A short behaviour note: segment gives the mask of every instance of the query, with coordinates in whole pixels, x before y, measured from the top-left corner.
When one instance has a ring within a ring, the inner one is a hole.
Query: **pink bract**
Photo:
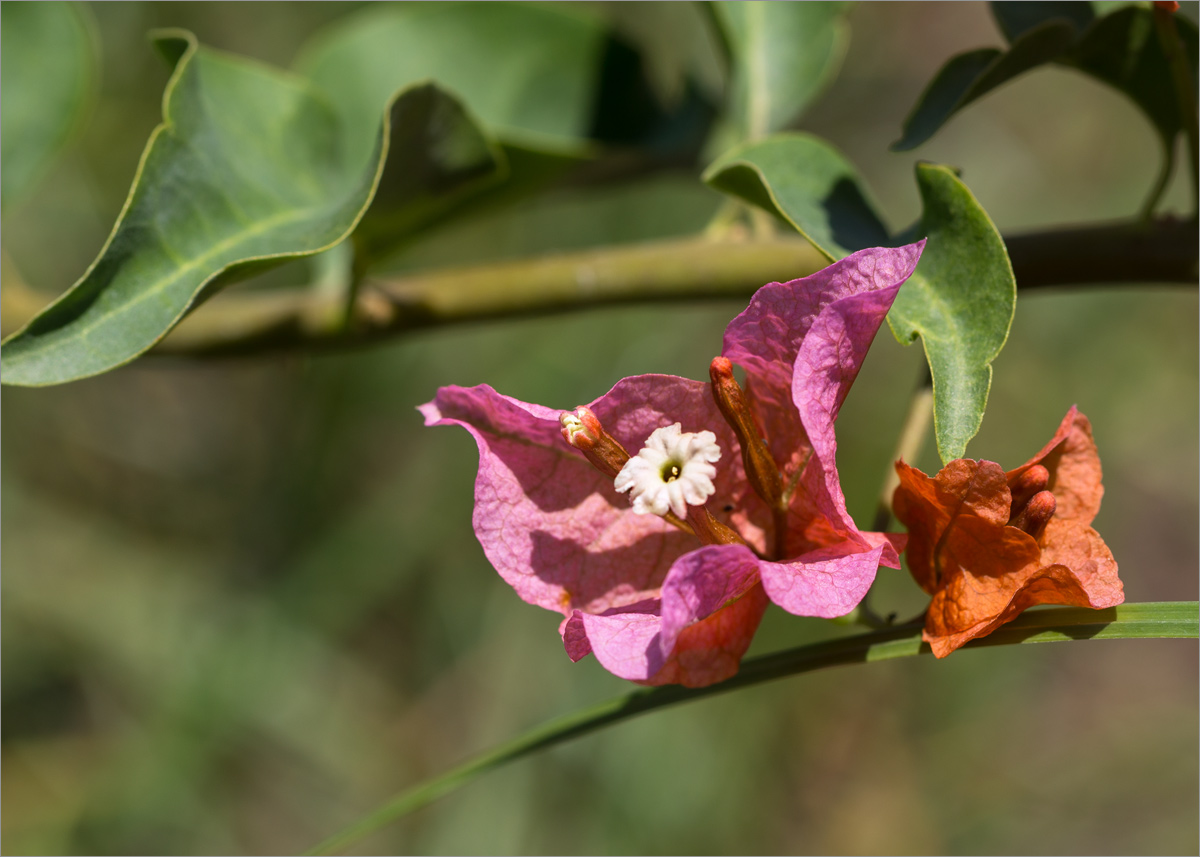
[[[589,406],[606,430],[634,455],[654,430],[679,421],[686,432],[713,431],[722,450],[708,511],[740,532],[748,545],[699,545],[695,538],[654,515],[633,515],[628,498],[560,436],[559,410],[518,401],[486,386],[441,388],[433,401],[420,407],[427,425],[458,424],[473,434],[480,454],[472,524],[488,559],[523,600],[561,613],[563,643],[573,661],[593,652],[604,667],[620,677],[647,684],[708,685],[734,675],[769,600],[796,615],[834,617],[851,611],[870,587],[880,562],[897,568],[902,536],[860,532],[847,512],[837,472],[834,420],[899,287],[914,270],[925,242],[901,247],[862,250],[806,278],[763,286],[726,329],[722,354],[745,369],[747,398],[791,496],[784,539],[772,539],[773,514],[748,484],[737,439],[715,404],[708,384],[663,374],[625,378]],[[782,556],[768,556],[772,544],[784,544]]]

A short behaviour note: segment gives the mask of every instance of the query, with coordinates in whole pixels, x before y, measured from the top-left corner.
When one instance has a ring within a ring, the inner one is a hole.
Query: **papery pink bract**
[[[763,559],[774,522],[770,511],[748,484],[736,436],[723,419],[706,384],[674,376],[644,375],[624,379],[589,406],[610,434],[634,455],[654,430],[679,421],[685,431],[713,431],[723,452],[707,508],[740,532],[749,545],[698,545],[695,537],[652,515],[635,515],[612,481],[562,440],[558,411],[503,396],[488,386],[440,388],[434,401],[420,407],[427,424],[459,424],[473,434],[480,452],[473,523],[488,560],[524,600],[564,614],[561,631],[567,652],[575,661],[591,652],[616,676],[648,684],[707,685],[734,675],[769,600],[798,615],[835,617],[853,610],[870,586],[880,563],[897,566],[902,537],[859,532],[847,512],[835,465],[834,419],[900,286],[916,266],[924,242],[912,246],[863,250],[807,278],[764,286],[726,330],[723,354],[746,369],[746,395],[792,495],[782,558]]]

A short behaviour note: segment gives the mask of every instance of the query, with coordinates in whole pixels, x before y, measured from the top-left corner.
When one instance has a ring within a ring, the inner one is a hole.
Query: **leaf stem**
[[[346,261],[346,270],[347,276],[342,294],[337,297],[340,302],[338,332],[345,334],[350,333],[356,318],[356,306],[358,305],[362,284],[366,276],[365,257],[358,242],[352,238],[333,249],[344,247],[349,257]]]
[[[1148,223],[1152,221],[1154,213],[1168,185],[1173,171],[1174,161],[1174,151],[1172,146],[1168,141],[1163,141],[1159,171],[1154,184],[1141,209],[1140,216],[1142,221]]]
[[[744,210],[744,205],[730,196],[723,201],[706,226],[703,233],[706,238],[713,241],[727,240],[734,235]]]
[[[370,834],[474,780],[482,774],[516,760],[642,714],[665,707],[829,667],[884,660],[930,653],[928,645],[921,643],[921,625],[909,624],[889,629],[812,644],[745,661],[738,675],[723,683],[695,689],[672,686],[641,690],[545,723],[434,778],[397,795],[377,809],[315,846],[308,854],[331,854],[340,852]],[[966,648],[1081,639],[1196,638],[1200,629],[1200,606],[1195,602],[1125,604],[1110,609],[1058,608],[1030,610],[988,636],[968,644]]]

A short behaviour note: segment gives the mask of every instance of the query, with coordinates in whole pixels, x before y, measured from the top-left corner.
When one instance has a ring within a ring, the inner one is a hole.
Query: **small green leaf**
[[[69,2],[4,3],[3,8],[3,43],[0,52],[0,124],[3,128],[0,156],[4,166],[0,176],[0,207],[6,209],[32,187],[77,129],[94,92],[94,81],[97,71],[96,49],[84,6]]]
[[[992,375],[991,363],[1006,342],[1015,309],[1016,284],[1003,239],[977,200],[949,167],[919,163],[915,172],[924,210],[919,224],[906,235],[907,240],[929,239],[916,271],[901,290],[887,318],[898,341],[908,343],[920,334],[933,378],[935,436],[940,457],[944,463],[964,456],[967,443],[977,433],[984,413]]]
[[[996,22],[1011,44],[1009,50],[982,49],[954,56],[934,77],[906,119],[901,139],[892,145],[893,150],[909,150],[930,138],[950,117],[983,94],[1030,69],[1051,62],[1077,69],[1124,93],[1147,115],[1161,137],[1168,160],[1172,156],[1174,138],[1184,127],[1168,63],[1155,30],[1152,10],[1143,5],[1132,6],[1099,4],[1104,17],[1096,17],[1095,4],[1075,2],[1002,2],[990,4]],[[1175,16],[1195,85],[1199,51],[1196,25],[1183,16]]]
[[[777,215],[795,228],[832,261],[864,247],[888,244],[887,231],[870,202],[853,166],[833,147],[817,137],[800,133],[780,133],[761,141],[742,144],[718,159],[704,173],[703,180],[714,188],[739,197]]]
[[[906,345],[921,335],[934,383],[935,428],[939,452],[945,462],[962,456],[969,439],[979,430],[991,380],[991,363],[1006,341],[1015,308],[1016,285],[1003,241],[986,213],[950,168],[918,163],[917,180],[924,207],[921,223],[897,239],[889,239],[852,165],[827,143],[804,134],[779,134],[760,142],[740,146],[709,167],[704,178],[711,185],[770,211],[795,227],[832,261],[865,247],[928,239],[920,264],[898,296],[888,318],[896,338]]]
[[[1093,10],[1095,17],[1101,17],[1113,13],[1119,9],[1131,6],[1145,6],[1148,0],[1090,0],[1089,4]],[[1073,5],[1073,0],[1065,0]]]
[[[1053,60],[1069,48],[1076,35],[1075,28],[1066,21],[1052,20],[1022,32],[1008,51],[981,49],[958,55],[946,63],[924,91],[904,123],[902,137],[891,146],[892,151],[907,151],[931,138],[956,112],[1007,81],[1031,69]]]
[[[1144,7],[1125,7],[1097,20],[1064,62],[1115,88],[1133,101],[1153,123],[1169,152],[1176,135],[1185,128],[1168,63],[1155,29],[1152,10]],[[1194,99],[1200,43],[1195,23],[1177,14],[1174,19],[1184,46],[1191,73]]]
[[[0,347],[4,383],[34,386],[64,382],[104,372],[127,363],[157,343],[196,303],[230,282],[286,260],[323,251],[343,240],[353,229],[375,194],[389,146],[406,160],[388,160],[382,204],[387,217],[401,217],[406,202],[419,212],[432,204],[431,197],[477,181],[499,167],[487,142],[456,101],[430,84],[414,86],[398,94],[370,131],[369,158],[347,152],[351,147],[331,106],[308,82],[253,62],[198,46],[190,34],[174,31],[158,36],[160,52],[179,61],[164,93],[164,121],[151,136],[123,211],[101,254],[79,282]]]
[[[712,6],[724,33],[732,62],[732,99],[730,113],[738,124],[741,139],[755,140],[784,128],[798,116],[832,79],[840,65],[848,40],[848,26],[844,18],[849,3],[807,2],[783,3],[747,0],[743,2],[718,2]]]
[[[1089,27],[1096,17],[1093,4],[1076,0],[1004,0],[1004,2],[991,2],[988,7],[1005,38],[1011,45],[1025,33],[1051,21],[1064,21],[1080,34]]]

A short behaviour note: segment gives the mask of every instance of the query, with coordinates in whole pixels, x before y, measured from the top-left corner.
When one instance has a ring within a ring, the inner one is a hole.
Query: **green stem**
[[[350,311],[357,299],[357,282],[360,276],[357,269],[356,256],[352,240],[343,242],[311,258],[309,262],[312,271],[311,296],[308,310],[301,321],[306,330],[336,332],[345,329]]]
[[[1168,185],[1173,171],[1174,159],[1174,151],[1170,142],[1163,140],[1162,156],[1158,175],[1149,195],[1143,204],[1140,214],[1141,221],[1148,223],[1152,221],[1154,213]]]
[[[731,197],[726,199],[717,210],[706,226],[703,233],[705,238],[712,241],[726,240],[733,233],[741,218],[744,209],[743,204]]]
[[[653,710],[828,667],[892,659],[930,653],[929,647],[921,642],[921,626],[909,625],[813,644],[744,661],[739,674],[725,682],[696,690],[673,686],[641,690],[543,724],[435,778],[399,794],[379,808],[315,846],[308,854],[336,854],[368,835],[472,781],[481,774],[521,758]],[[1196,602],[1126,604],[1104,610],[1061,608],[1031,610],[981,640],[970,643],[967,648],[1080,639],[1196,638],[1200,629],[1200,608]]]
[[[343,293],[337,297],[341,303],[339,310],[339,322],[337,328],[337,333],[346,334],[351,333],[356,316],[356,310],[359,300],[362,284],[366,276],[365,255],[360,249],[357,242],[352,240],[343,242],[339,247],[346,247],[349,254],[348,277]]]
[[[899,483],[899,477],[894,466],[894,461],[903,460],[912,465],[917,460],[928,434],[933,414],[933,394],[931,370],[927,362],[922,364],[920,379],[912,395],[907,413],[892,456],[889,461],[877,503],[876,513],[872,523],[872,531],[885,532],[890,528],[893,517],[892,498]],[[874,629],[886,628],[893,625],[894,615],[882,617],[871,608],[872,587],[866,593],[856,609],[843,620]]]

